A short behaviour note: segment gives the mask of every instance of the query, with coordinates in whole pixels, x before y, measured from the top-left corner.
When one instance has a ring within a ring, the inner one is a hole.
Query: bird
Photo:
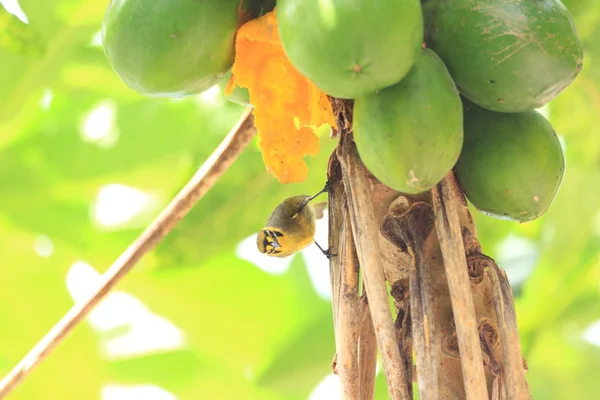
[[[313,199],[329,190],[329,181],[324,188],[313,196],[305,195],[294,196],[287,198],[276,207],[269,217],[263,229],[257,234],[257,246],[259,251],[264,254],[275,257],[284,258],[304,249],[314,242],[323,254],[330,259],[335,255],[328,250],[324,250],[314,239],[316,228],[316,219],[322,218],[327,202],[309,204]]]

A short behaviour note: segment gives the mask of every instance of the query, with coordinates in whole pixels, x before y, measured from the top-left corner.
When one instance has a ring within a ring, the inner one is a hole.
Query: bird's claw
[[[326,193],[330,191],[332,184],[331,180],[329,179],[328,179],[325,184],[324,189],[323,187],[323,192],[327,192]]]
[[[332,254],[331,249],[324,250],[316,241],[314,242],[322,253],[330,260],[335,256],[337,256],[338,255],[333,253]]]
[[[323,250],[323,254],[330,260],[334,259],[332,258],[338,255],[336,254],[335,254],[328,249],[324,251]]]

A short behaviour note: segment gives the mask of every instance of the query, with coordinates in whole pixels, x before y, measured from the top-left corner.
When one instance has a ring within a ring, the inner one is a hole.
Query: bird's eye
[[[265,237],[264,241],[263,239],[263,246],[266,251],[268,248],[272,248],[272,246],[270,242],[268,237]]]
[[[283,233],[276,231],[273,232],[275,236],[282,237],[283,235]]]

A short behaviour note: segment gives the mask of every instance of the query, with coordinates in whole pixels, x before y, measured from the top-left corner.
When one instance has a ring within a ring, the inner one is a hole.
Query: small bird
[[[284,258],[304,249],[314,242],[329,259],[334,255],[320,246],[314,239],[316,228],[316,219],[322,218],[327,202],[308,204],[321,193],[327,192],[329,188],[329,182],[324,188],[313,196],[303,195],[288,198],[278,205],[269,217],[264,228],[257,234],[257,247],[260,252],[270,256]]]

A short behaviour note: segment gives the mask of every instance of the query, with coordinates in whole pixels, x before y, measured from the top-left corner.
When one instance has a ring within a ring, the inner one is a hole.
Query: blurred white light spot
[[[83,128],[85,138],[92,142],[98,141],[108,134],[114,121],[115,109],[114,104],[106,102],[95,107],[88,115],[85,120]]]
[[[128,299],[140,305],[140,308],[130,315],[130,319],[128,323],[130,329],[125,334],[109,339],[104,340],[101,344],[101,351],[103,356],[108,359],[114,359],[127,358],[162,352],[167,352],[179,349],[183,347],[184,341],[183,334],[180,329],[164,318],[150,312],[136,299],[130,296]],[[106,313],[114,314],[121,307],[127,304],[123,301],[118,303],[115,301],[112,305],[111,310],[105,309]]]
[[[320,16],[326,27],[332,29],[335,27],[337,21],[337,17],[334,2],[333,0],[319,0],[319,6]]]
[[[113,101],[103,101],[95,107],[92,110],[85,118],[82,127],[82,138],[85,142],[94,143],[103,148],[108,148],[114,146],[119,136],[118,131],[115,126],[115,121],[116,107]]]
[[[331,300],[331,294],[329,262],[326,256],[322,253],[316,245],[312,244],[300,253],[304,259],[310,279],[317,294],[322,298],[326,300]],[[327,249],[328,237],[328,210],[324,210],[324,217],[316,221],[316,228],[315,241],[325,250]]]
[[[342,398],[341,393],[341,387],[338,376],[330,373],[317,385],[309,395],[308,400],[336,400]]]
[[[75,261],[67,272],[66,279],[66,283],[67,289],[75,302],[83,301],[88,295],[98,287],[101,274],[96,271],[91,265],[83,261]]]
[[[546,119],[550,119],[550,105],[549,103],[537,109],[536,109],[539,113],[543,115]]]
[[[88,321],[95,331],[101,335],[100,347],[101,355],[105,358],[111,360],[175,350],[183,347],[185,342],[183,332],[168,320],[147,309],[145,305],[132,295],[122,292],[112,292],[89,314]],[[82,261],[76,261],[69,270],[66,277],[66,285],[68,291],[75,302],[85,301],[98,287],[101,281],[101,275],[90,265]],[[109,334],[119,328],[128,328],[120,331],[118,335]]]
[[[49,89],[45,89],[42,94],[42,96],[40,100],[40,106],[42,110],[46,110],[50,108],[53,98],[53,92]]]
[[[97,223],[106,227],[116,227],[125,225],[139,215],[153,203],[153,199],[148,195],[140,190],[119,184],[109,184],[102,187],[99,191],[96,198],[93,211],[94,218]]]
[[[243,369],[243,375],[247,380],[252,381],[255,379],[255,375],[252,367],[248,366]]]
[[[40,257],[47,258],[53,254],[54,250],[54,245],[52,241],[48,236],[44,235],[39,235],[34,241],[33,246],[34,250]]]
[[[216,105],[220,101],[222,101],[220,94],[220,89],[218,85],[214,85],[200,94],[198,96],[198,100],[201,105]]]
[[[505,239],[499,243],[496,249],[497,259],[498,265],[505,269],[511,285],[517,285],[523,283],[532,272],[538,259],[539,253],[537,246],[529,239],[511,234]]]
[[[540,234],[540,240],[542,243],[549,244],[554,238],[556,233],[556,229],[554,223],[545,223]]]
[[[590,325],[586,328],[582,335],[583,340],[595,346],[600,347],[600,320],[597,320]]]
[[[20,5],[18,1],[19,0],[0,0],[0,4],[2,4],[7,12],[14,15],[27,25],[29,23],[27,15],[25,14]]]
[[[567,148],[567,145],[563,135],[557,133],[557,136],[560,144],[563,151],[563,153],[565,153]]]
[[[101,390],[101,400],[177,400],[178,397],[164,389],[155,385],[149,384],[140,384],[128,386],[112,384],[106,384]]]
[[[90,42],[90,45],[97,47],[103,46],[102,45],[102,35],[100,30],[93,35],[93,36]]]
[[[271,257],[261,253],[258,249],[256,243],[256,234],[253,234],[240,242],[236,249],[236,254],[239,258],[247,261],[253,264],[265,272],[275,275],[281,275],[287,271],[293,259],[294,255],[284,258]]]

